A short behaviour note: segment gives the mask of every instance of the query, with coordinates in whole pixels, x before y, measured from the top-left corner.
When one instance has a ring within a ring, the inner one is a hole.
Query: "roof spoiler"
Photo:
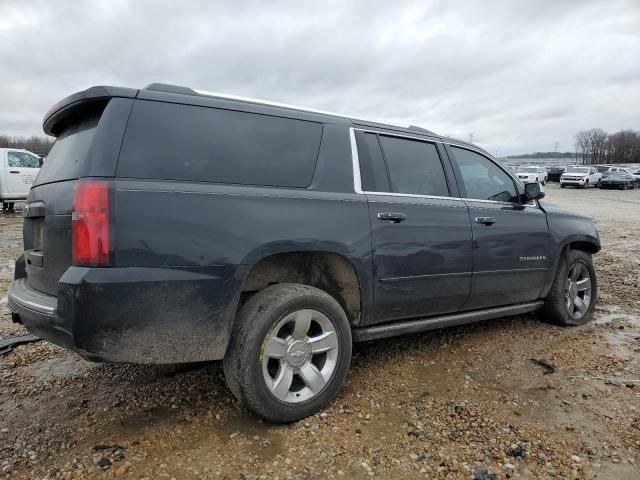
[[[71,95],[63,99],[58,102],[48,110],[43,119],[43,129],[46,134],[55,137],[60,133],[60,127],[61,121],[71,114],[96,103],[105,102],[114,97],[127,98],[135,98],[138,92],[138,89],[120,87],[104,86],[95,86],[85,90]]]

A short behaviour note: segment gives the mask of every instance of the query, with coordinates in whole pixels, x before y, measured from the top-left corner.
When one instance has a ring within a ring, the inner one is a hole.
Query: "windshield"
[[[588,168],[570,167],[567,172],[568,173],[588,174]]]
[[[524,167],[520,169],[521,172],[526,173],[539,173],[539,171],[538,167]]]

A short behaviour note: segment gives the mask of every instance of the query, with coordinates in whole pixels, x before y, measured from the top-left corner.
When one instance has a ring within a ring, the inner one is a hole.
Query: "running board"
[[[376,326],[353,329],[352,334],[354,342],[360,342],[383,338],[420,332],[430,330],[453,326],[501,317],[521,314],[537,310],[543,306],[544,301],[537,301],[528,303],[473,311],[424,319],[407,321],[402,321],[395,323]]]

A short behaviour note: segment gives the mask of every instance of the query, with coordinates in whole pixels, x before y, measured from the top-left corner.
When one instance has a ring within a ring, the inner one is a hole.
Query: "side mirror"
[[[536,200],[541,199],[545,197],[544,188],[540,183],[529,183],[525,185],[525,196],[527,201]]]

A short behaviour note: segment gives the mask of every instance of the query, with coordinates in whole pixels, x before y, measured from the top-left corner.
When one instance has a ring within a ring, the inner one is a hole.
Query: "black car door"
[[[550,264],[549,245],[549,233],[546,215],[536,202],[520,203],[522,189],[515,180],[500,166],[486,155],[465,147],[448,145],[447,150],[451,155],[461,191],[469,210],[473,232],[473,266],[472,291],[465,309],[473,309],[505,305],[534,300],[538,298],[544,286]]]
[[[471,246],[472,232],[467,207],[461,199],[451,196],[449,187],[454,188],[452,167],[446,162],[446,154],[442,146],[428,139],[410,138],[389,133],[357,131],[358,156],[362,177],[362,191],[368,198],[372,235],[375,309],[373,323],[427,316],[456,311],[464,305],[470,292],[472,257]]]

